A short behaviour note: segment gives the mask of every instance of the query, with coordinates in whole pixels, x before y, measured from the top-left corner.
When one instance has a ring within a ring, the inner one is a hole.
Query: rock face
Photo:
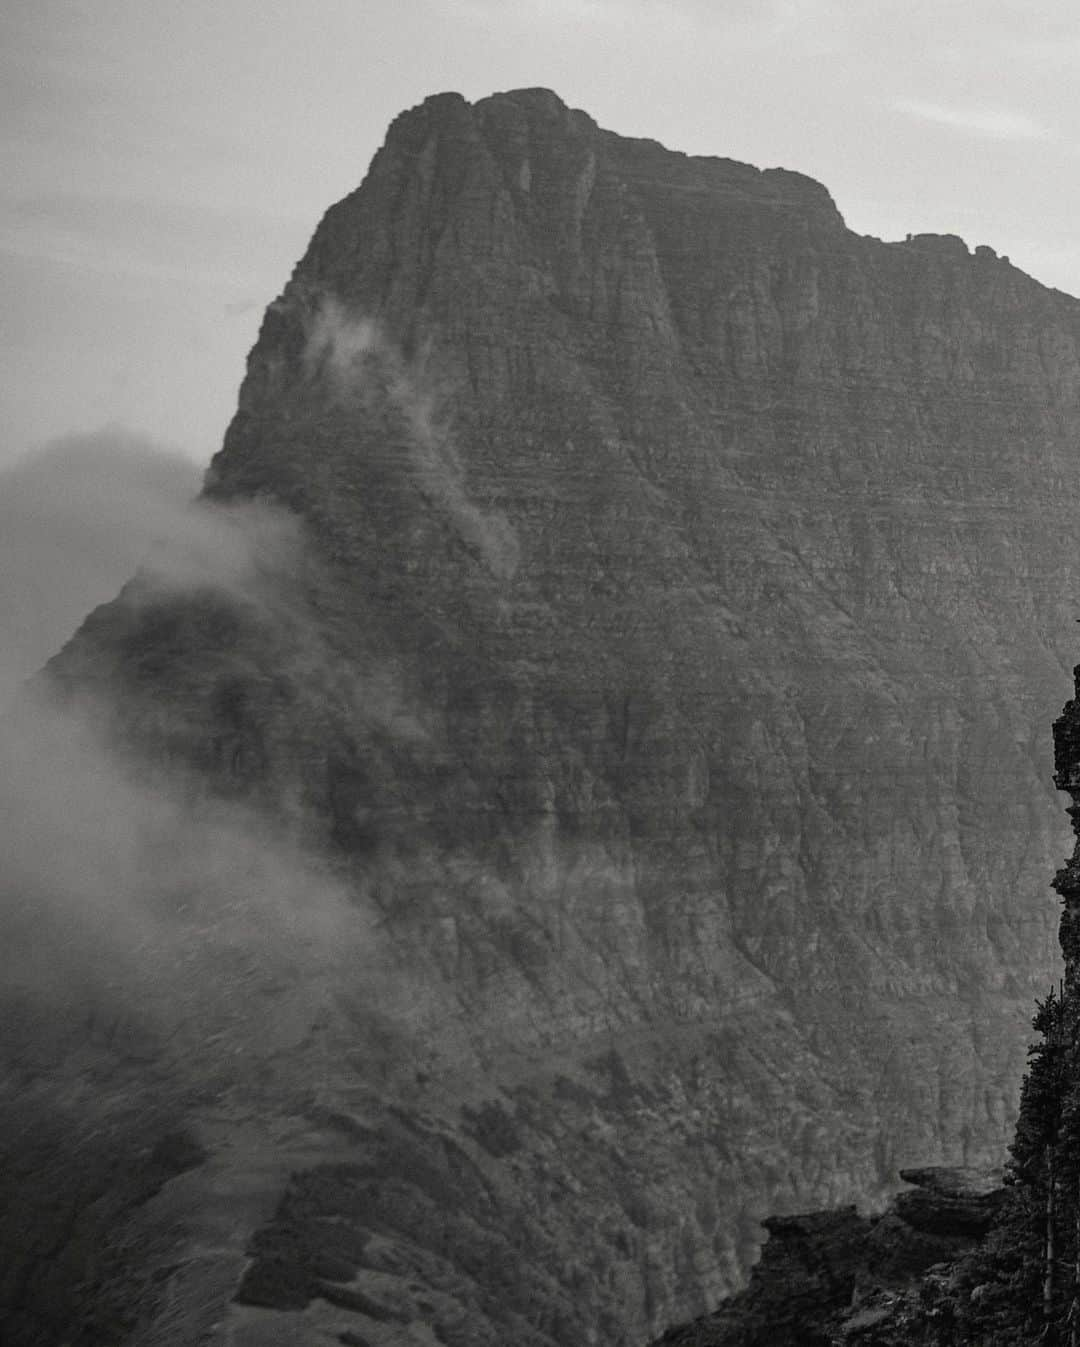
[[[900,1192],[880,1218],[860,1217],[854,1207],[765,1220],[768,1238],[747,1289],[706,1317],[665,1334],[656,1347],[789,1347],[837,1347],[852,1341],[882,1347],[896,1343],[951,1341],[943,1321],[936,1323],[926,1289],[933,1286],[931,1270],[971,1252],[988,1232],[1005,1199],[1000,1172],[940,1167],[903,1170],[902,1178],[913,1187]],[[917,1336],[903,1336],[912,1327],[903,1315],[910,1295],[921,1310]]]
[[[256,1046],[168,1096],[211,1156],[208,1185],[264,1194],[158,1268],[174,1309],[188,1294],[233,1341],[446,1342],[639,1343],[714,1306],[746,1276],[764,1213],[883,1198],[906,1162],[999,1163],[1014,1115],[1032,1001],[1056,968],[1055,914],[1044,890],[1062,843],[1041,728],[1062,698],[1080,560],[1072,503],[1080,497],[1080,304],[950,236],[888,244],[849,233],[825,188],[795,173],[684,155],[608,133],[546,91],[524,90],[477,102],[442,94],[396,120],[362,187],[329,211],[262,329],[205,495],[218,508],[272,501],[300,521],[299,541],[264,556],[255,590],[159,587],[145,577],[93,616],[49,668],[51,693],[67,707],[93,704],[138,770],[270,821],[275,841],[317,861],[345,896],[351,922],[308,1001],[284,977],[272,1051]],[[213,1150],[242,1115],[247,1149]]]

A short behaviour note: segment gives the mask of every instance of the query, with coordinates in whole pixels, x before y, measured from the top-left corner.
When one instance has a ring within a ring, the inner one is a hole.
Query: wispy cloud
[[[468,546],[481,556],[491,572],[504,580],[512,578],[519,563],[519,543],[510,522],[500,512],[479,506],[468,494],[464,469],[449,432],[438,423],[432,395],[424,390],[421,370],[409,366],[368,316],[349,313],[334,296],[322,296],[308,323],[308,340],[304,361],[309,379],[324,369],[330,372],[339,394],[347,396],[381,380],[408,428],[412,463],[422,492],[445,511]]]
[[[302,234],[307,222],[299,216],[207,207],[162,197],[129,197],[73,192],[56,192],[19,196],[0,189],[0,248],[17,256],[44,259],[100,274],[146,276],[198,282],[215,287],[235,286],[237,281],[250,286],[263,251],[286,252],[289,240]]]
[[[726,42],[762,44],[781,39],[795,29],[818,23],[831,12],[834,0],[428,0],[437,13],[450,12],[455,19],[491,25],[495,21],[540,28],[570,24],[619,30],[626,36],[653,32],[669,38],[698,36],[703,30],[722,34]]]
[[[969,134],[993,139],[1014,141],[1052,138],[1052,131],[1026,114],[1003,108],[952,106],[914,99],[898,99],[892,104],[896,110],[919,119],[948,127]]]
[[[587,23],[618,23],[626,20],[626,6],[617,0],[530,0],[529,4],[520,0],[498,0],[497,4],[490,0],[451,0],[449,8],[455,18],[476,22],[490,23],[493,15],[497,12],[501,18],[536,26],[571,20]],[[447,6],[438,4],[436,9],[445,10]]]

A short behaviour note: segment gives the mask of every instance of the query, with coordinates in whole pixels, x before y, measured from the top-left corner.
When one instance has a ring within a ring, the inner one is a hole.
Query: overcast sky
[[[924,231],[960,233],[971,245],[987,242],[1044,282],[1080,295],[1080,182],[1073,130],[1080,104],[1080,8],[1065,0],[497,0],[2,0],[0,30],[0,463],[53,436],[120,423],[205,460],[219,445],[263,308],[282,287],[324,209],[359,183],[393,116],[433,92],[455,89],[472,99],[513,87],[546,85],[614,131],[657,138],[675,149],[800,170],[826,183],[852,229],[889,239]]]

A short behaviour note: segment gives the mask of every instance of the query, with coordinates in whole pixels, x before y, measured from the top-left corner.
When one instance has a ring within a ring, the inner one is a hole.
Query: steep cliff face
[[[1053,882],[1064,903],[1059,932],[1065,961],[1065,982],[1037,1006],[1032,1047],[1005,1189],[978,1172],[931,1169],[901,1171],[901,1177],[918,1186],[897,1196],[883,1218],[866,1220],[849,1208],[763,1222],[771,1235],[746,1289],[712,1313],[666,1333],[661,1342],[699,1344],[863,1343],[868,1347],[966,1342],[1013,1344],[1059,1340],[1073,1315],[1075,1291],[1067,1271],[1075,1264],[1074,1130],[1076,1079],[1075,997],[1080,949],[1077,941],[1078,845]],[[1055,783],[1073,799],[1068,812],[1076,825],[1080,795],[1080,699],[1073,698],[1054,725]],[[1080,666],[1073,673],[1080,690]]]
[[[135,586],[89,621],[49,670],[61,698],[107,706],[114,738],[257,814],[330,869],[363,933],[342,938],[340,976],[291,1042],[242,1081],[253,1114],[324,1129],[332,1159],[315,1165],[309,1141],[281,1146],[299,1175],[265,1180],[262,1234],[231,1230],[232,1286],[255,1256],[228,1320],[250,1345],[277,1331],[354,1333],[338,1340],[462,1342],[640,1342],[711,1307],[746,1273],[762,1214],[881,1196],[904,1163],[1000,1161],[1022,1073],[1030,1002],[1055,968],[1054,913],[1044,887],[1062,843],[1041,728],[1061,698],[1080,552],[1071,513],[1080,493],[1080,304],[949,236],[886,244],[849,233],[825,189],[798,174],[682,155],[606,132],[547,92],[529,89],[469,104],[455,94],[433,98],[396,120],[362,187],[329,211],[262,329],[206,495],[222,507],[257,497],[296,513],[302,539],[265,562],[255,596]],[[205,1092],[183,1105],[211,1137],[226,1125]]]

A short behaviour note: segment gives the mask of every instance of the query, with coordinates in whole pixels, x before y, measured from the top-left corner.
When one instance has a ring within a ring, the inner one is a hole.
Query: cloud
[[[199,471],[190,460],[131,432],[115,428],[56,440],[0,472],[0,705],[65,642],[89,610],[113,597],[148,556],[155,542],[176,536],[179,520],[186,516],[199,487]]]
[[[280,820],[272,822],[241,801],[222,799],[175,764],[148,760],[117,745],[107,728],[117,720],[112,691],[79,684],[75,698],[55,700],[47,677],[20,683],[60,646],[92,606],[110,599],[135,572],[140,580],[125,589],[128,604],[209,587],[251,606],[270,624],[298,620],[288,600],[261,582],[266,570],[291,570],[299,537],[295,520],[267,504],[206,505],[191,501],[199,477],[193,464],[121,430],[65,438],[0,475],[0,694],[0,949],[0,1016],[8,1026],[0,1055],[33,1058],[59,1036],[81,1052],[87,1039],[122,1053],[150,1050],[163,1074],[183,1083],[237,1080],[244,1068],[308,1044],[345,996],[356,1007],[395,999],[382,985],[374,917],[336,877],[330,863],[311,854]],[[369,720],[386,719],[400,735],[411,732],[397,693],[374,679],[356,690]],[[290,1070],[303,1072],[309,1057],[307,1047]],[[349,990],[359,970],[364,991]],[[313,642],[296,641],[306,656]]]
[[[162,197],[67,191],[16,193],[0,190],[0,247],[16,256],[45,259],[107,275],[126,274],[232,288],[250,284],[259,277],[258,262],[264,254],[277,255],[289,251],[308,223],[304,217],[234,208],[224,209]]]
[[[586,25],[598,23],[612,25],[626,22],[632,17],[624,0],[509,0],[450,0],[449,7],[456,19],[476,22],[490,25],[494,14],[498,14],[500,20],[526,24],[530,26],[561,25],[570,22]]]
[[[512,580],[520,559],[520,545],[510,522],[498,511],[481,508],[468,494],[465,470],[449,431],[439,424],[434,396],[426,389],[422,371],[405,361],[372,319],[362,314],[352,314],[332,295],[319,296],[308,322],[304,365],[309,379],[328,372],[340,398],[364,394],[365,389],[381,386],[404,419],[408,432],[409,459],[418,487],[451,520],[466,545],[481,557],[488,570],[499,579]]]
[[[97,736],[91,707],[61,710],[36,694],[27,694],[0,722],[0,979],[0,1011],[8,1024],[28,1023],[27,1044],[4,1040],[4,1052],[33,1052],[52,1035],[71,1035],[81,1050],[83,1037],[122,1052],[151,1049],[158,1072],[188,1082],[238,1081],[245,1069],[305,1043],[327,1015],[337,988],[348,986],[347,970],[362,969],[374,945],[373,922],[321,864],[244,805],[206,797],[124,761]]]
[[[383,344],[377,336],[374,321],[361,316],[350,316],[336,299],[327,296],[318,305],[308,324],[304,361],[305,369],[310,378],[321,366],[329,368],[342,391],[347,391],[350,385],[359,382],[363,375],[362,362]]]
[[[953,107],[921,100],[899,99],[891,104],[896,110],[925,121],[944,126],[969,134],[998,140],[1019,141],[1051,138],[1051,131],[1028,115],[1007,109],[982,107]]]
[[[214,587],[250,600],[258,571],[277,564],[299,541],[298,522],[291,516],[260,501],[222,507],[196,501],[201,472],[192,461],[131,432],[116,428],[58,439],[0,473],[0,711],[22,683],[61,647],[91,609],[110,600],[138,572],[143,572],[156,589]]]
[[[494,19],[532,27],[563,26],[567,24],[602,26],[609,29],[657,31],[685,37],[707,28],[732,33],[745,31],[756,36],[779,36],[797,27],[817,22],[834,8],[832,0],[702,0],[508,0],[444,0],[438,8],[449,9],[457,20],[481,21],[489,27]]]

